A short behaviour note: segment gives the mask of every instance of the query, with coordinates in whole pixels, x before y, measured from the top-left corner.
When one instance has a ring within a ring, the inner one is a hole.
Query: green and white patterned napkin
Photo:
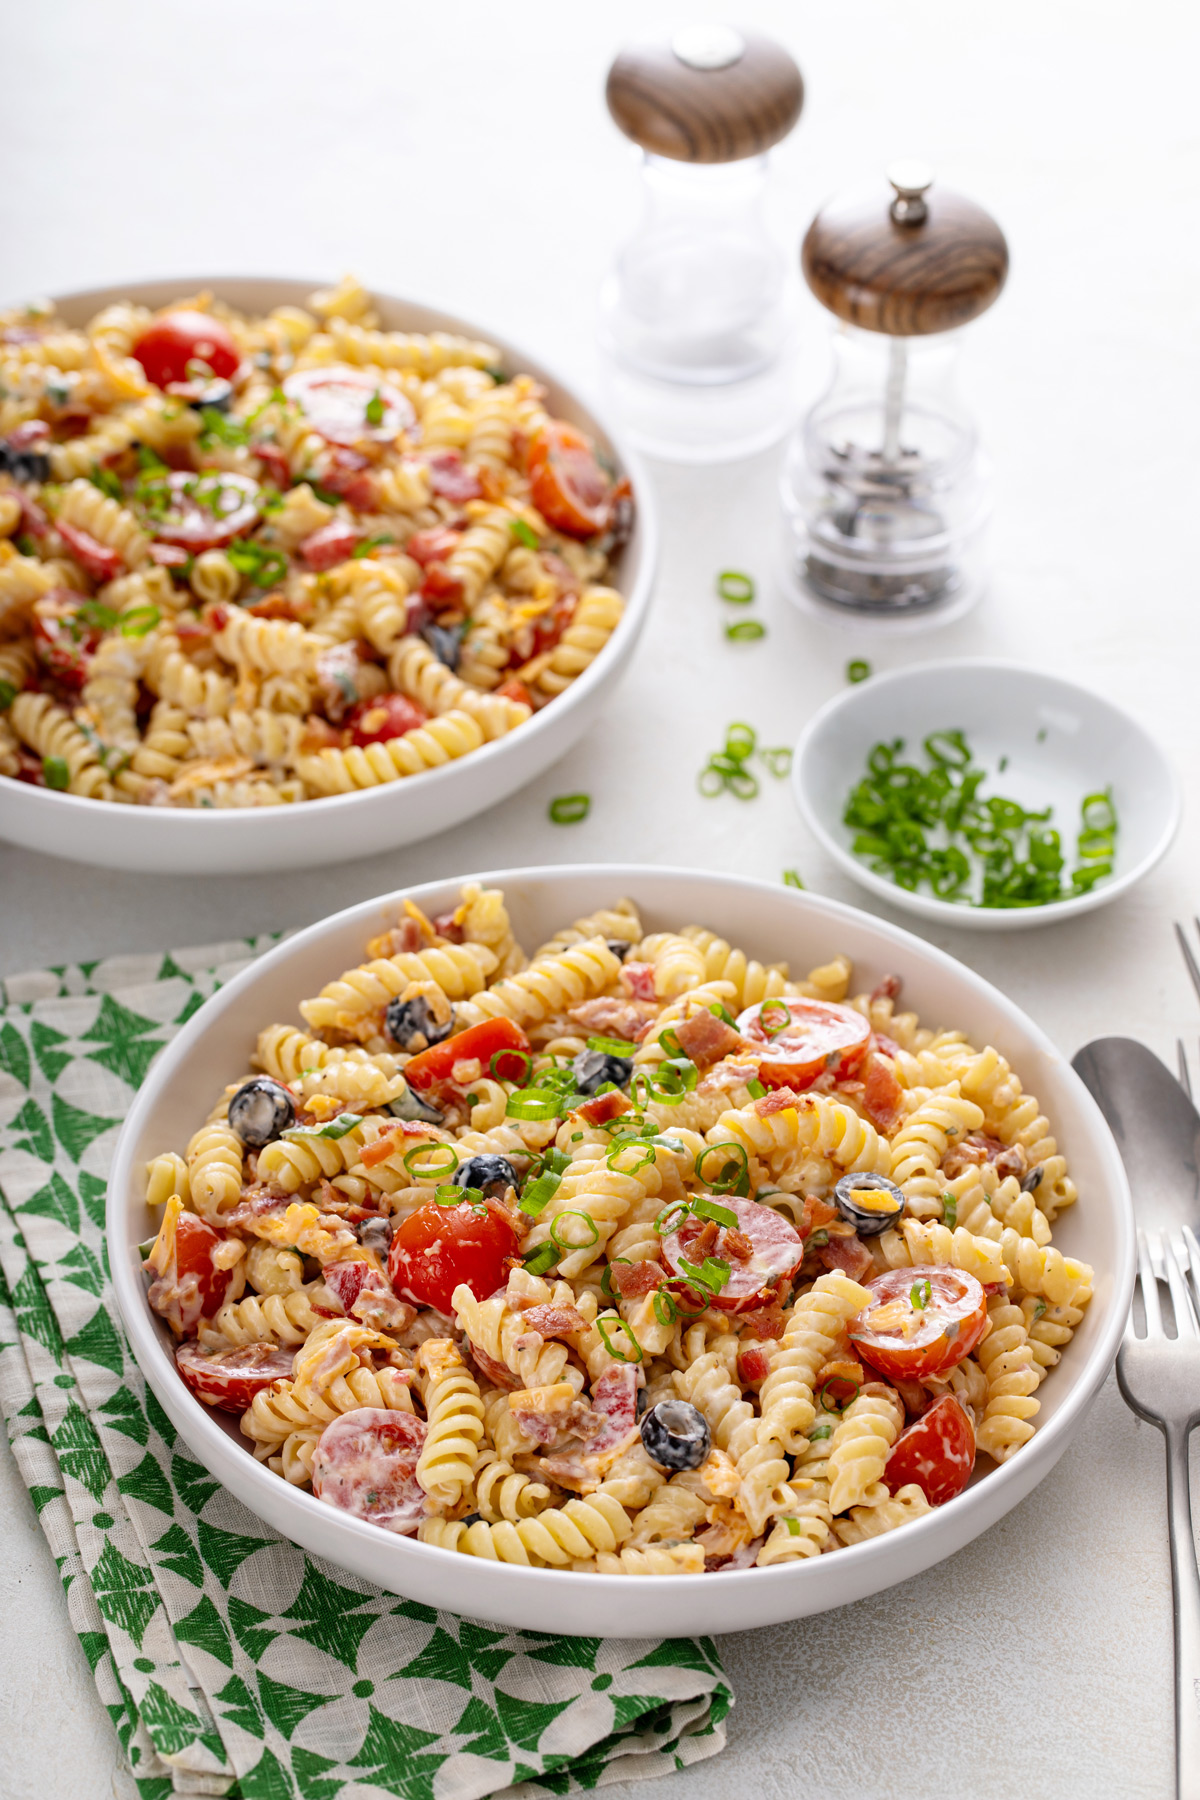
[[[272,941],[267,939],[41,970],[0,983],[0,1402],[13,1450],[61,1574],[70,1614],[143,1800],[175,1794],[244,1796],[244,1800],[468,1800],[498,1793],[534,1797],[680,1769],[721,1749],[731,1696],[713,1641],[628,1642],[524,1633],[454,1617],[380,1591],[279,1537],[221,1487],[181,1444],[130,1355],[110,1291],[103,1224],[106,1178],[119,1127],[154,1055],[217,987]]]

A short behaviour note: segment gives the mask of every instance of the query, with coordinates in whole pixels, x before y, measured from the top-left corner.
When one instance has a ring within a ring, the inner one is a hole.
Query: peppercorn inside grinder
[[[797,603],[828,615],[935,623],[963,614],[984,588],[983,538],[990,510],[989,470],[973,422],[954,387],[961,328],[987,310],[998,296],[1007,277],[1009,249],[993,218],[974,202],[936,186],[925,164],[897,163],[887,173],[892,191],[831,201],[817,214],[803,241],[800,264],[811,291],[837,320],[832,384],[803,420],[790,445],[781,481],[788,528],[788,587]]]
[[[804,90],[799,69],[787,51],[769,38],[720,25],[691,25],[665,40],[639,43],[623,50],[610,69],[605,96],[615,123],[641,150],[644,207],[640,223],[620,252],[601,293],[599,338],[606,395],[636,444],[653,454],[677,462],[715,462],[757,451],[780,439],[794,422],[795,288],[784,250],[769,233],[765,216],[769,149],[790,133],[801,112]]]

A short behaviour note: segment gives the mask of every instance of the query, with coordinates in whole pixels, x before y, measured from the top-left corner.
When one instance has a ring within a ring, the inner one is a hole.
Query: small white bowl
[[[259,1027],[294,1017],[298,1001],[362,958],[365,940],[394,919],[399,894],[361,903],[299,933],[256,961],[204,1005],[156,1062],[134,1103],[119,1140],[109,1185],[107,1231],[116,1298],[137,1361],[173,1423],[198,1460],[255,1513],[287,1537],[390,1591],[459,1613],[547,1633],[660,1637],[761,1627],[856,1601],[924,1571],[994,1525],[1047,1475],[1076,1432],[1113,1363],[1130,1305],[1134,1267],[1132,1208],[1123,1166],[1106,1124],[1086,1088],[1052,1042],[998,990],[950,957],[900,929],[836,902],[735,876],[637,866],[517,869],[473,878],[504,889],[517,936],[529,946],[543,941],[563,923],[628,894],[651,931],[701,921],[763,961],[786,959],[800,971],[844,952],[855,961],[855,985],[870,990],[888,973],[902,976],[905,1001],[934,1027],[956,1027],[1005,1055],[1048,1114],[1081,1194],[1056,1227],[1056,1246],[1094,1264],[1096,1289],[1081,1326],[1043,1390],[1036,1434],[1008,1463],[979,1475],[962,1495],[904,1529],[802,1564],[705,1576],[627,1577],[525,1568],[468,1557],[391,1534],[316,1499],[255,1462],[234,1418],[209,1411],[189,1392],[175,1370],[170,1333],[148,1306],[137,1246],[158,1227],[144,1199],[146,1161],[161,1150],[182,1147],[225,1082],[245,1069]],[[428,914],[443,911],[456,901],[460,882],[443,880],[406,891]]]
[[[0,838],[47,854],[126,871],[171,874],[241,874],[309,867],[366,856],[441,832],[501,801],[556,762],[598,718],[631,658],[648,611],[657,555],[657,524],[650,484],[642,467],[607,424],[546,366],[481,325],[380,293],[372,295],[385,329],[426,333],[449,332],[496,344],[507,369],[530,374],[546,386],[550,411],[587,432],[633,484],[636,506],[634,533],[616,562],[613,579],[626,601],[624,616],[597,659],[564,693],[513,732],[452,763],[384,786],[345,795],[265,808],[194,810],[116,804],[39,788],[0,776]],[[261,277],[202,276],[121,285],[62,296],[54,302],[67,324],[82,326],[102,308],[125,298],[154,309],[205,287],[246,313],[261,314],[283,304],[303,306],[319,282]]]
[[[1013,930],[1045,925],[1103,906],[1129,890],[1163,858],[1178,829],[1182,803],[1174,774],[1159,747],[1139,723],[1101,696],[1057,676],[1017,664],[981,657],[927,663],[872,677],[836,696],[814,715],[796,745],[792,769],[793,792],[799,811],[823,847],[844,871],[874,895],[923,918],[968,929]],[[1118,820],[1114,873],[1087,893],[1033,908],[985,908],[901,888],[852,853],[855,830],[842,822],[848,796],[865,771],[868,752],[877,742],[903,738],[910,756],[923,761],[921,744],[932,732],[961,728],[972,751],[974,764],[989,770],[984,794],[1000,793],[1035,811],[1053,805],[1052,825],[1060,831],[1067,870],[1072,867],[1083,796],[1111,787]]]

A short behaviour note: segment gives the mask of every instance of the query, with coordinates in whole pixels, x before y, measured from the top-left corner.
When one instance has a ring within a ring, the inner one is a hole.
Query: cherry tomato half
[[[974,1468],[976,1452],[975,1432],[970,1418],[955,1396],[947,1394],[940,1398],[898,1437],[887,1462],[884,1479],[893,1495],[902,1486],[913,1482],[922,1489],[931,1506],[940,1506],[964,1490]]]
[[[976,1277],[950,1267],[920,1266],[888,1270],[866,1284],[874,1296],[872,1305],[848,1323],[847,1334],[860,1356],[888,1378],[916,1380],[945,1372],[970,1354],[981,1340],[987,1325],[987,1295]]]
[[[175,1237],[175,1261],[178,1280],[193,1275],[197,1278],[198,1295],[204,1316],[211,1317],[222,1304],[231,1279],[231,1271],[218,1269],[213,1265],[212,1254],[223,1240],[208,1224],[197,1216],[185,1211],[178,1216]]]
[[[157,540],[195,555],[212,548],[223,548],[254,527],[259,517],[259,484],[249,477],[217,470],[199,472],[169,471],[143,483],[141,490],[148,526]]]
[[[492,1056],[503,1049],[530,1053],[530,1043],[525,1033],[510,1019],[499,1017],[486,1020],[446,1038],[415,1056],[405,1065],[404,1074],[409,1085],[419,1090],[427,1088],[436,1081],[450,1079],[455,1062],[477,1059],[485,1070],[489,1068]]]
[[[151,382],[164,390],[170,382],[186,382],[196,374],[195,364],[202,364],[216,376],[228,379],[234,375],[239,365],[236,344],[228,328],[219,320],[199,311],[182,310],[160,314],[134,344],[132,352]]]
[[[549,524],[568,535],[588,538],[604,530],[611,514],[611,483],[596,459],[592,445],[585,436],[567,424],[554,421],[535,435],[526,454],[532,502]]]
[[[789,1087],[799,1092],[829,1069],[840,1079],[852,1075],[866,1054],[871,1034],[869,1022],[849,1006],[790,997],[765,1001],[745,1010],[737,1019],[737,1029],[752,1045],[765,1047],[759,1065],[759,1079],[768,1087]]]
[[[331,443],[352,447],[362,441],[389,443],[416,423],[416,413],[407,398],[399,389],[350,366],[334,365],[296,371],[287,376],[282,386],[287,398],[299,406],[314,430]]]
[[[425,723],[428,717],[424,709],[406,696],[398,693],[390,693],[371,699],[360,701],[352,708],[345,722],[350,727],[352,744],[360,747],[397,738]]]
[[[204,1403],[223,1411],[240,1414],[245,1412],[256,1395],[274,1381],[291,1377],[294,1352],[265,1344],[254,1344],[215,1353],[206,1352],[192,1339],[177,1346],[176,1362],[183,1379]]]
[[[690,1287],[691,1292],[717,1310],[731,1312],[750,1310],[776,1295],[780,1282],[787,1279],[802,1265],[805,1243],[791,1222],[762,1203],[724,1195],[708,1197],[713,1208],[725,1209],[735,1215],[736,1227],[716,1226],[715,1241],[710,1222],[691,1215],[661,1240],[661,1256],[673,1276]],[[728,1265],[729,1272],[716,1290],[690,1275],[684,1263],[700,1269],[708,1257]]]
[[[312,1468],[313,1493],[318,1499],[401,1535],[414,1532],[425,1514],[426,1494],[416,1478],[416,1466],[428,1427],[413,1413],[375,1408],[361,1408],[342,1415],[327,1425],[315,1447]]]
[[[389,1249],[388,1272],[397,1297],[449,1314],[452,1310],[452,1295],[456,1286],[464,1282],[481,1302],[491,1296],[506,1281],[505,1259],[517,1255],[520,1241],[517,1229],[506,1210],[493,1200],[446,1206],[430,1203],[414,1211],[395,1232]]]

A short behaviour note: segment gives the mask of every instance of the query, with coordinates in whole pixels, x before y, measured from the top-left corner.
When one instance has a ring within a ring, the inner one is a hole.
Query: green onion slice
[[[595,1220],[586,1212],[579,1210],[565,1210],[553,1218],[550,1227],[550,1238],[559,1250],[568,1251],[586,1248],[598,1241],[599,1233]],[[560,1228],[567,1219],[580,1219],[592,1234],[576,1242],[560,1234]]]
[[[868,679],[872,673],[870,663],[863,659],[852,659],[846,666],[846,679],[851,684],[858,684]]]
[[[561,1185],[562,1178],[560,1174],[548,1171],[539,1175],[526,1186],[519,1203],[519,1209],[532,1218],[538,1218],[555,1195]]]
[[[441,1177],[453,1174],[458,1165],[459,1159],[457,1153],[451,1145],[445,1143],[427,1142],[408,1151],[402,1159],[402,1165],[418,1184],[431,1181],[438,1181]]]
[[[702,1265],[695,1265],[680,1255],[678,1259],[679,1266],[691,1284],[710,1294],[718,1294],[728,1282],[731,1271],[730,1264],[722,1259],[706,1256]]]
[[[725,626],[725,637],[731,641],[751,641],[763,638],[766,634],[766,626],[758,620],[746,619]]]
[[[693,1202],[692,1209],[694,1215],[700,1218],[711,1220],[728,1229],[735,1229],[738,1224],[737,1215],[733,1210],[719,1205],[710,1199],[702,1197]]]
[[[717,593],[721,599],[731,604],[743,605],[752,603],[755,597],[756,590],[754,581],[749,575],[739,571],[728,570],[719,573],[717,581]]]
[[[952,1229],[957,1225],[957,1198],[948,1191],[943,1194],[943,1223]]]
[[[526,521],[520,518],[514,518],[509,521],[509,528],[512,536],[525,546],[533,550],[537,550],[540,542],[538,535]]]
[[[547,814],[552,822],[559,825],[578,823],[587,818],[591,807],[591,798],[586,792],[555,797],[550,803]]]
[[[506,1117],[529,1122],[548,1122],[567,1110],[563,1097],[559,1092],[545,1088],[526,1088],[509,1096],[506,1107]]]
[[[586,1039],[587,1050],[594,1051],[622,1058],[628,1058],[634,1055],[637,1049],[637,1044],[620,1039],[598,1036],[593,1036]]]
[[[664,1290],[658,1289],[653,1291],[653,1309],[658,1323],[665,1326],[673,1325],[679,1315],[678,1305],[673,1296]]]
[[[594,1323],[609,1354],[619,1361],[625,1363],[641,1363],[643,1359],[643,1351],[634,1333],[627,1323],[617,1315],[599,1315]],[[616,1348],[609,1335],[609,1327],[623,1334],[628,1342],[633,1354],[628,1354]]]
[[[732,1140],[709,1146],[695,1160],[696,1179],[704,1184],[713,1194],[732,1194],[742,1198],[749,1194],[748,1154],[741,1144]],[[723,1152],[728,1153],[733,1162],[726,1161],[722,1166],[722,1174],[716,1179],[706,1177],[703,1170],[709,1156]]]
[[[758,1022],[769,1039],[774,1039],[792,1024],[792,1016],[789,1007],[780,999],[770,999],[762,1003],[759,1013]]]
[[[281,1135],[290,1140],[320,1139],[331,1140],[339,1140],[347,1135],[362,1122],[361,1116],[351,1112],[344,1112],[321,1124],[294,1126],[284,1131]],[[452,1166],[458,1166],[456,1156]]]
[[[533,1058],[530,1053],[511,1048],[495,1051],[489,1059],[489,1072],[493,1079],[500,1081],[511,1080],[520,1088],[528,1087],[533,1074]],[[516,1073],[506,1072],[500,1066],[507,1060],[516,1063]]]
[[[0,681],[0,712],[7,711],[13,703],[19,690],[13,683],[5,679]]]
[[[523,1265],[529,1273],[539,1276],[543,1275],[551,1269],[557,1260],[555,1246],[549,1240],[523,1256]]]
[[[70,775],[69,765],[64,758],[48,756],[43,758],[42,769],[44,780],[47,787],[59,791],[64,791],[69,787]]]
[[[931,1299],[931,1281],[927,1278],[913,1284],[910,1290],[910,1304],[914,1310],[924,1310],[929,1307]]]

